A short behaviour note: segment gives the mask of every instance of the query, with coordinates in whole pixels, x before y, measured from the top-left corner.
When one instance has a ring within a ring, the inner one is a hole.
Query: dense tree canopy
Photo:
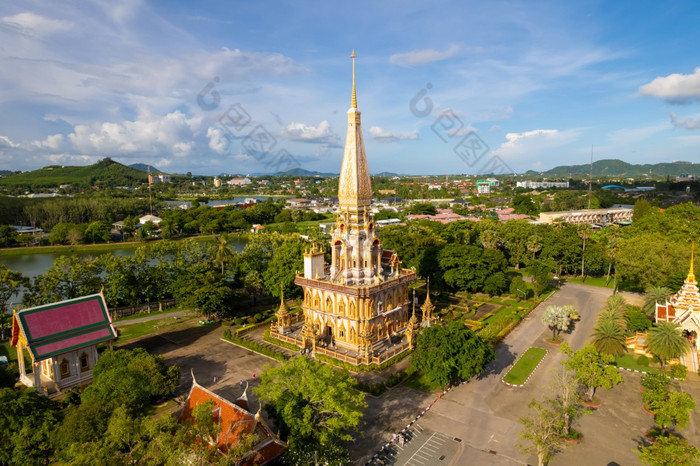
[[[364,394],[354,389],[355,382],[347,371],[335,369],[304,357],[295,357],[276,367],[267,366],[260,375],[260,385],[255,390],[261,401],[267,403],[266,408],[288,434],[288,439],[291,450],[304,450],[310,445],[318,445],[321,452],[336,451],[341,440],[350,440],[352,431],[357,428],[362,416],[362,410],[366,406]]]
[[[411,356],[411,363],[416,369],[420,370],[435,383],[443,387],[459,379],[469,380],[472,376],[482,373],[487,364],[495,358],[495,353],[492,347],[484,341],[471,330],[459,322],[453,321],[444,326],[433,326],[423,329],[418,337],[416,347]]]

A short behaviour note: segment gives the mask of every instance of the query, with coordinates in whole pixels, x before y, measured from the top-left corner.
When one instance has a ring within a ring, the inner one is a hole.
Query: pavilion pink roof
[[[115,339],[117,335],[111,321],[107,306],[101,293],[22,310],[14,314],[11,345],[16,346],[20,333],[26,338],[28,348],[35,360],[41,360],[76,349],[98,343]]]

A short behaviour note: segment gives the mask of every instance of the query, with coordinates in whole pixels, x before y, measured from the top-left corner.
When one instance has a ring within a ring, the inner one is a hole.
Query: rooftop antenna
[[[593,169],[592,165],[593,161],[593,145],[591,146],[590,167],[589,177],[588,196],[588,209],[591,209],[592,189],[592,177]]]

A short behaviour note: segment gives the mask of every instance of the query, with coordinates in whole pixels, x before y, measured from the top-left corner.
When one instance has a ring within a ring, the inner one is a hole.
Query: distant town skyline
[[[0,11],[0,170],[29,170],[52,164],[87,165],[107,156],[125,164],[150,163],[167,172],[213,175],[221,173],[269,173],[297,167],[320,172],[339,173],[351,84],[351,50],[357,51],[357,98],[371,173],[388,172],[414,174],[544,171],[556,166],[588,163],[592,149],[594,160],[617,159],[640,164],[683,160],[700,162],[700,64],[693,46],[699,41],[700,7],[695,1],[643,5],[633,2],[571,4],[563,2],[381,2],[325,3],[309,5],[280,1],[262,3],[218,2],[136,1],[119,2],[4,2]]]

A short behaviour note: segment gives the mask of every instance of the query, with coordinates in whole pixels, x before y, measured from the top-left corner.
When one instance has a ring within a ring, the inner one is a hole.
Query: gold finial
[[[283,306],[284,302],[284,297],[283,290],[284,292],[283,283],[280,283],[281,297],[281,303]]]
[[[689,281],[693,281],[695,280],[694,267],[694,240],[691,244],[691,258],[689,271],[688,275],[688,279]]]
[[[356,88],[355,79],[355,59],[357,56],[354,50],[354,48],[350,57],[352,58],[353,62],[353,78],[352,91],[351,108],[357,108]]]

